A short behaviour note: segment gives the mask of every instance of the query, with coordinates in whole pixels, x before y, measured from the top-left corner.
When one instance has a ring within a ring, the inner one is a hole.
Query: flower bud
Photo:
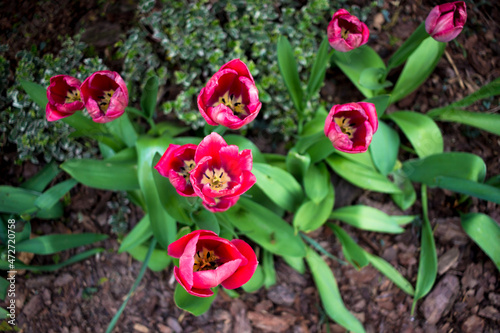
[[[431,35],[431,37],[440,42],[449,42],[458,36],[462,30],[467,19],[466,4],[462,1],[455,1],[457,2],[446,3],[433,8],[426,19],[425,24],[426,31]]]
[[[369,37],[369,28],[355,16],[350,14],[346,9],[339,9],[333,16],[328,26],[327,31],[328,40],[331,47],[340,52],[347,52],[359,47],[367,42]]]

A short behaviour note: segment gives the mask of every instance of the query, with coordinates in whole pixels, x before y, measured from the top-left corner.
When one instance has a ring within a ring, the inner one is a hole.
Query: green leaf
[[[466,111],[458,109],[450,109],[438,115],[437,120],[451,122],[456,122],[475,127],[487,131],[496,135],[500,135],[500,115],[491,113],[481,112],[474,112]]]
[[[48,185],[60,172],[57,163],[52,162],[48,164],[34,176],[29,179],[20,185],[20,187],[30,190],[41,192],[45,189]]]
[[[399,168],[392,173],[393,179],[395,184],[401,189],[401,193],[392,193],[391,196],[393,200],[402,210],[406,210],[412,206],[416,200],[416,193],[412,183],[410,180],[402,170],[403,169]]]
[[[298,181],[302,180],[310,164],[310,157],[307,153],[303,154],[298,153],[296,149],[292,147],[289,151],[286,157],[286,163],[287,169]]]
[[[96,254],[104,251],[106,249],[100,248],[95,248],[90,250],[80,253],[61,263],[49,265],[42,266],[32,265],[26,265],[20,261],[16,260],[15,265],[16,269],[24,269],[29,270],[35,272],[51,272],[85,259],[86,259]],[[9,270],[9,263],[4,260],[0,260],[0,270]]]
[[[192,217],[195,224],[199,229],[204,230],[210,230],[216,233],[216,234],[220,234],[220,227],[217,219],[215,214],[203,208],[200,211],[193,213]]]
[[[301,118],[303,111],[303,92],[298,72],[298,67],[294,57],[294,53],[289,41],[286,37],[280,35],[277,45],[277,52],[279,69],[292,100],[295,108],[299,114],[299,118]]]
[[[339,151],[336,151],[336,154],[341,156],[351,161],[370,169],[376,171],[376,168],[372,160],[369,152],[357,153],[353,154]]]
[[[166,250],[155,248],[152,252],[149,262],[147,263],[147,267],[154,271],[159,272],[163,270],[171,264],[172,258],[168,255]],[[134,259],[139,261],[144,262],[148,252],[148,246],[142,244],[126,250]]]
[[[408,224],[409,223],[414,221],[418,216],[419,215],[392,215],[394,216],[390,216],[399,224],[397,225],[403,226]]]
[[[429,35],[425,29],[425,23],[421,23],[419,26],[412,34],[398,49],[391,57],[388,62],[387,69],[389,71],[394,68],[395,68],[404,63],[407,59],[419,46]]]
[[[35,201],[42,195],[38,192],[9,186],[0,186],[0,212],[11,213],[20,215],[28,211],[36,211]],[[61,217],[63,213],[63,205],[59,202],[49,208],[36,212],[36,218],[47,219],[55,219]]]
[[[383,95],[379,95],[363,100],[363,102],[373,103],[375,105],[378,118],[379,118],[384,114],[386,110],[389,105],[390,95],[385,94]]]
[[[82,234],[62,234],[46,235],[26,240],[20,243],[16,244],[16,250],[20,252],[28,252],[41,255],[48,255],[74,248],[91,244],[108,238],[107,235],[91,233],[86,233]]]
[[[224,136],[224,139],[228,145],[234,145],[238,146],[239,150],[240,151],[244,149],[250,149],[252,152],[253,162],[256,163],[265,163],[265,159],[259,149],[253,142],[246,138],[240,135],[230,134]]]
[[[0,320],[6,319],[7,317],[8,315],[9,317],[9,312],[5,309],[4,308],[0,308]],[[0,325],[2,325],[1,323]]]
[[[52,207],[58,203],[59,199],[72,189],[78,182],[74,179],[69,179],[58,184],[52,187],[46,191],[35,200],[34,204],[41,210],[48,209]]]
[[[0,298],[1,300],[5,300],[7,294],[7,290],[10,283],[9,281],[2,277],[0,277]]]
[[[83,136],[95,139],[105,144],[111,148],[115,151],[119,151],[125,147],[123,142],[115,140],[106,127],[105,124],[95,122],[85,116],[81,112],[77,112],[70,116],[60,120],[77,130],[69,135],[74,138]]]
[[[165,249],[175,240],[175,236],[177,232],[176,222],[168,213],[163,206],[159,196],[153,173],[158,173],[154,168],[161,155],[165,152],[170,142],[170,138],[166,137],[152,138],[148,136],[141,136],[138,140],[136,146],[138,158],[138,176],[140,187],[145,199],[147,211],[149,216],[153,233],[159,244]]]
[[[295,211],[302,201],[303,199],[303,193],[300,185],[291,174],[281,169],[262,163],[254,163],[253,166],[252,172],[255,176],[257,180],[256,185],[272,200],[281,207],[291,212]]]
[[[365,88],[372,90],[380,90],[392,86],[392,83],[389,81],[380,82],[385,79],[386,72],[385,68],[365,68],[361,73],[359,80],[359,85]]]
[[[273,212],[277,215],[279,216],[283,216],[285,212],[285,210],[276,204],[271,200],[269,198],[258,186],[252,186],[246,193],[245,191],[245,196],[252,199],[252,201],[265,207]]]
[[[429,117],[420,113],[409,111],[398,111],[387,116],[398,125],[407,137],[416,151],[418,156],[422,158],[430,155],[442,153],[443,151],[443,138],[440,130],[436,123]]]
[[[154,114],[157,100],[157,96],[159,83],[157,76],[152,76],[147,81],[142,94],[140,103],[143,111],[148,118],[152,118],[153,114]]]
[[[414,298],[411,313],[413,315],[416,304],[418,300],[426,295],[431,289],[434,284],[437,274],[437,256],[433,234],[432,228],[428,217],[427,188],[423,184],[421,189],[422,197],[423,221],[421,235],[421,247],[418,271]]]
[[[107,190],[123,191],[139,189],[139,183],[137,177],[137,164],[136,160],[122,161],[83,159],[70,159],[63,163],[60,167],[76,180],[84,185],[95,188]]]
[[[183,126],[179,123],[174,123],[170,121],[168,122],[161,122],[155,125],[155,127],[151,129],[148,133],[148,134],[161,136],[165,134],[170,135],[168,136],[174,137],[187,131],[191,129],[188,127]]]
[[[307,232],[313,231],[323,225],[327,220],[329,216],[332,211],[334,204],[334,189],[332,183],[329,183],[327,196],[317,203],[311,200],[306,200],[299,208],[295,214],[293,221],[293,225],[295,229]]]
[[[436,179],[436,186],[442,188],[468,195],[500,204],[500,189],[496,187],[481,183],[465,179],[455,178],[454,177],[438,176]]]
[[[248,293],[250,293],[258,291],[264,284],[264,278],[265,280],[264,272],[262,268],[262,265],[258,265],[255,271],[255,272],[249,281],[243,285],[242,286],[243,290]]]
[[[45,88],[39,84],[32,82],[24,80],[20,81],[22,87],[35,103],[44,111],[48,102],[48,101],[46,88]]]
[[[401,192],[399,188],[387,179],[387,177],[377,172],[357,163],[351,161],[343,157],[336,154],[327,158],[326,161],[331,168],[340,176],[358,187],[369,190],[385,193],[399,193]]]
[[[304,258],[296,257],[292,257],[285,255],[281,255],[281,256],[286,263],[291,267],[301,274],[304,274],[306,269],[304,260],[302,259]]]
[[[331,213],[330,218],[333,219],[337,219],[360,229],[379,232],[394,233],[400,233],[404,231],[392,217],[377,209],[368,206],[360,205],[353,205],[336,209]]]
[[[276,271],[274,265],[274,260],[273,255],[270,251],[263,250],[263,261],[262,265],[264,272],[264,284],[266,288],[267,289],[276,284]]]
[[[301,134],[301,138],[316,134],[320,134],[320,137],[324,137],[324,129],[326,117],[328,115],[328,111],[324,107],[320,105],[316,110],[312,119],[305,124],[303,130]],[[296,147],[299,152],[303,152],[303,149],[299,149],[297,143]]]
[[[315,94],[319,92],[323,84],[327,67],[331,56],[333,53],[333,49],[330,53],[329,50],[330,46],[329,45],[328,38],[325,37],[320,45],[314,62],[312,67],[311,72],[307,86],[306,91],[306,102]]]
[[[461,216],[461,223],[464,230],[474,241],[493,261],[499,271],[500,271],[500,227],[498,223],[490,217],[482,213],[469,213]]]
[[[307,153],[311,156],[311,163],[316,163],[325,159],[337,150],[333,146],[331,141],[323,134],[319,140],[318,140],[307,149]]]
[[[231,208],[227,211],[222,213],[218,213],[217,218],[221,217],[225,221],[233,225],[237,228],[246,236],[267,250],[278,255],[285,254],[289,256],[301,257],[305,257],[305,246],[300,237],[295,234],[291,226],[277,215],[266,208],[248,199],[241,197],[236,205]]]
[[[139,245],[143,243],[150,238],[153,234],[148,214],[146,214],[134,227],[130,232],[123,240],[118,250],[118,253],[122,253],[122,252],[130,250]]]
[[[345,328],[355,333],[364,333],[365,331],[362,325],[356,317],[350,312],[346,308],[340,294],[339,288],[330,268],[322,258],[312,250],[308,248],[306,259],[319,293],[324,308],[329,317]]]
[[[364,45],[348,52],[334,52],[332,58],[335,63],[352,82],[365,97],[369,98],[375,96],[374,90],[366,88],[360,84],[361,75],[364,70],[370,68],[381,68],[385,69],[385,64],[378,54],[371,48],[366,45]]]
[[[108,128],[109,132],[124,143],[128,147],[134,147],[138,137],[134,127],[129,118],[128,114],[124,113],[123,115],[116,119],[111,122],[106,123],[106,127]]]
[[[463,179],[467,179],[472,181],[483,182],[486,174],[486,166],[483,160],[478,156],[473,154],[461,152],[447,152],[440,154],[433,155],[422,159],[415,159],[406,161],[403,165],[403,172],[413,181],[423,183],[430,186],[437,186],[437,177],[443,176]]]
[[[374,166],[375,165],[382,175],[386,176],[393,170],[396,163],[398,154],[400,141],[399,136],[395,130],[382,121],[379,121],[379,126],[377,131],[374,135],[371,143],[369,149]]]
[[[391,104],[396,102],[410,94],[416,89],[430,76],[440,59],[446,46],[446,43],[438,42],[430,36],[423,40],[420,44],[412,53],[408,58],[403,70],[396,83],[391,95]]]
[[[176,305],[183,310],[187,311],[196,316],[198,316],[208,311],[212,303],[215,299],[218,291],[218,287],[213,289],[214,294],[209,297],[197,297],[189,294],[181,285],[177,284],[175,288],[174,295],[174,300]]]
[[[368,265],[368,259],[366,253],[340,226],[330,223],[328,225],[334,232],[336,236],[342,244],[342,248],[344,255],[345,259],[349,262],[358,270]]]
[[[330,189],[331,182],[330,175],[326,166],[324,163],[320,163],[316,165],[315,164],[311,165],[307,171],[303,182],[306,195],[314,202],[317,203],[321,202],[328,194]]]
[[[413,287],[409,281],[403,277],[401,273],[389,263],[383,259],[367,252],[365,252],[367,258],[372,265],[383,274],[390,280],[395,283],[398,287],[409,295],[413,296],[415,292]]]

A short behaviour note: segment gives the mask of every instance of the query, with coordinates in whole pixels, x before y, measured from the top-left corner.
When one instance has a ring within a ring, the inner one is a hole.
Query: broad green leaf
[[[336,236],[342,244],[342,248],[344,255],[345,259],[348,261],[358,270],[368,265],[368,259],[366,253],[340,226],[330,223],[328,225],[334,232]]]
[[[325,164],[324,163],[320,163],[311,165],[307,171],[303,182],[306,195],[314,202],[317,203],[321,202],[327,195],[329,191],[331,185],[330,174]]]
[[[401,189],[401,193],[392,193],[391,196],[393,200],[402,210],[406,210],[412,206],[416,200],[416,193],[412,183],[410,180],[402,170],[403,169],[399,168],[392,172],[393,179],[395,184]]]
[[[11,213],[20,215],[28,211],[35,212],[37,209],[34,202],[40,197],[41,193],[21,188],[6,186],[0,186],[0,212]],[[59,202],[49,208],[36,212],[36,218],[47,219],[55,219],[61,217],[63,213],[63,205]]]
[[[148,214],[146,214],[134,227],[130,232],[123,240],[118,250],[118,253],[122,253],[122,252],[130,250],[139,245],[143,243],[150,238],[153,234]]]
[[[157,76],[152,76],[147,81],[141,96],[141,107],[147,118],[152,118],[153,114],[154,114],[157,100],[157,96],[159,83]]]
[[[174,295],[174,300],[176,305],[180,308],[191,313],[196,316],[198,316],[208,311],[212,303],[215,299],[217,295],[218,289],[217,287],[212,289],[214,294],[209,297],[198,297],[191,295],[178,283],[175,288]]]
[[[51,272],[72,264],[90,257],[105,250],[104,248],[96,248],[80,253],[61,263],[49,265],[40,266],[34,265],[27,265],[16,259],[15,265],[16,269],[24,269],[29,270],[35,272]],[[4,260],[0,260],[0,270],[9,270],[9,263]]]
[[[292,100],[295,108],[299,114],[299,119],[303,112],[303,92],[298,72],[298,67],[295,59],[293,50],[291,45],[287,38],[283,36],[280,36],[277,44],[277,52],[279,69]]]
[[[78,182],[74,179],[69,179],[58,184],[52,187],[46,191],[37,198],[34,203],[40,210],[48,209],[58,203],[59,199],[71,190]]]
[[[411,313],[413,315],[416,304],[418,300],[428,294],[428,293],[432,288],[436,279],[437,273],[437,254],[431,225],[428,217],[427,188],[423,184],[421,189],[422,195],[423,221],[421,233],[421,246],[415,293]]]
[[[335,153],[351,161],[370,169],[376,171],[376,168],[373,162],[369,152],[357,153],[356,154],[348,153],[336,150]]]
[[[166,250],[156,248],[152,251],[150,259],[147,265],[147,267],[154,271],[158,272],[164,270],[172,262],[172,258],[168,255]],[[148,246],[142,244],[126,250],[133,258],[139,261],[144,262],[148,251]]]
[[[469,213],[461,216],[461,223],[464,230],[474,241],[493,261],[499,271],[500,271],[500,227],[498,223],[490,217],[482,213]]]
[[[101,142],[98,142],[98,144],[99,150],[103,159],[107,159],[113,157],[116,153],[112,148]]]
[[[165,134],[170,135],[168,136],[174,137],[187,131],[191,129],[188,127],[183,126],[179,123],[175,123],[170,121],[166,122],[161,122],[155,125],[155,127],[151,129],[148,133],[148,134],[161,136]]]
[[[8,315],[9,317],[9,312],[5,309],[4,308],[0,308],[0,320],[6,319],[7,317]],[[9,318],[10,320],[10,317]]]
[[[270,251],[263,250],[262,261],[262,265],[264,273],[264,285],[267,289],[276,284],[276,271],[274,265],[274,260],[273,255]]]
[[[306,259],[319,293],[325,311],[330,318],[345,328],[355,333],[364,333],[365,331],[362,325],[359,321],[345,306],[340,294],[338,286],[334,276],[330,268],[324,260],[315,252],[311,249],[308,248]]]
[[[385,65],[383,61],[377,53],[373,49],[366,45],[364,45],[348,52],[334,52],[332,58],[335,63],[352,82],[365,97],[369,98],[375,96],[375,92],[371,89],[363,87],[360,83],[361,73],[368,68],[381,68],[385,69]]]
[[[288,151],[288,153],[286,156],[286,163],[287,169],[298,181],[302,180],[310,164],[310,157],[307,153],[303,154],[298,153],[296,149],[293,148]]]
[[[295,214],[293,221],[293,225],[296,230],[300,230],[306,232],[314,231],[326,222],[329,216],[333,209],[334,203],[334,190],[333,185],[329,183],[327,195],[320,202],[316,203],[311,200],[306,200],[299,208]]]
[[[124,113],[123,115],[116,119],[111,122],[106,123],[106,127],[108,128],[109,132],[124,143],[128,147],[134,147],[138,137],[134,127],[131,122],[127,113]]]
[[[9,281],[2,277],[0,277],[0,298],[1,300],[5,300],[7,294],[7,290],[10,283]]]
[[[372,265],[379,271],[395,284],[402,290],[408,294],[408,295],[413,296],[415,292],[414,288],[408,280],[404,278],[400,272],[385,260],[379,257],[369,253],[365,252],[367,258]]]
[[[419,26],[412,34],[397,50],[391,57],[388,62],[387,67],[387,71],[397,67],[405,62],[407,59],[419,46],[429,35],[425,29],[425,23],[421,23]]]
[[[70,137],[74,138],[83,136],[95,139],[105,144],[111,148],[115,151],[119,151],[125,147],[124,143],[120,141],[122,140],[117,141],[109,132],[104,124],[95,122],[85,116],[80,112],[75,112],[72,116],[61,119],[61,121],[67,124],[75,129],[76,131],[70,134]]]
[[[477,112],[473,112],[457,109],[451,109],[444,112],[437,117],[437,120],[451,122],[456,122],[475,127],[489,132],[500,136],[500,115],[495,113]]]
[[[121,161],[117,162],[110,160],[78,159],[70,159],[60,165],[62,169],[79,182],[87,186],[100,189],[108,190],[123,191],[139,189],[139,182],[137,176],[137,163],[135,160]]]
[[[82,234],[62,234],[46,235],[30,239],[16,244],[16,250],[20,252],[28,252],[41,255],[47,255],[52,254],[81,246],[88,245],[108,238],[108,235],[89,233]]]
[[[433,155],[422,159],[415,159],[406,161],[403,165],[403,172],[413,181],[423,183],[430,186],[437,186],[437,177],[443,176],[463,179],[467,179],[472,181],[483,182],[486,174],[486,166],[483,160],[478,156],[473,154],[461,152],[447,152],[440,154]]]
[[[242,284],[242,288],[245,292],[250,293],[258,291],[264,284],[264,278],[265,280],[264,272],[262,266],[263,265],[258,265],[253,275],[249,281],[243,285]]]
[[[241,197],[236,205],[231,208],[227,211],[222,213],[218,213],[217,218],[221,217],[225,221],[233,225],[246,236],[267,250],[278,255],[285,254],[289,256],[301,257],[305,257],[305,245],[299,236],[294,233],[293,228],[276,214],[264,207],[246,198]]]
[[[403,226],[412,222],[419,216],[417,215],[392,215],[391,217],[395,220],[398,225]]]
[[[414,50],[408,58],[406,63],[396,83],[391,95],[391,104],[396,102],[410,94],[416,89],[430,76],[440,59],[446,46],[446,43],[438,42],[429,36],[421,42],[417,49]]]
[[[438,176],[436,179],[436,186],[442,188],[468,195],[500,204],[500,189],[496,187],[481,183],[465,179],[455,178],[454,177]]]
[[[340,220],[344,222],[360,229],[379,232],[394,233],[400,233],[404,231],[392,217],[377,209],[368,206],[360,205],[353,205],[336,209],[330,214],[330,218]]]
[[[281,255],[281,256],[286,263],[291,267],[301,274],[304,274],[306,269],[304,260],[302,259],[304,258],[296,257],[292,257],[285,255]]]
[[[392,83],[389,81],[384,81],[386,76],[386,72],[385,68],[365,68],[361,73],[359,80],[359,85],[365,88],[372,90],[380,90],[392,86]]]
[[[303,154],[314,145],[319,142],[326,139],[330,142],[326,136],[325,136],[323,128],[325,123],[325,118],[321,116],[322,120],[323,127],[314,132],[311,131],[316,130],[313,125],[310,130],[306,132],[312,132],[311,134],[303,135],[300,137],[296,144],[292,149],[295,149],[298,153]],[[317,126],[319,127],[319,123]],[[307,123],[306,126],[307,128]]]
[[[379,118],[384,114],[386,110],[389,105],[390,95],[384,94],[386,95],[379,95],[363,100],[363,102],[373,103],[374,104],[376,108],[377,116]]]
[[[384,193],[399,193],[401,192],[399,188],[387,179],[387,177],[375,171],[357,163],[351,161],[339,155],[335,154],[327,158],[326,161],[331,168],[339,175],[351,183],[361,188]]]
[[[252,151],[253,163],[265,163],[265,159],[257,146],[253,142],[246,138],[240,135],[230,134],[224,136],[224,139],[228,145],[234,145],[238,146],[240,152],[245,149],[249,149]]]
[[[271,165],[271,166],[279,168],[283,170],[286,170],[286,158],[284,155],[280,154],[269,153],[265,153],[263,154],[266,160],[267,164]]]
[[[331,141],[323,134],[319,140],[318,140],[312,145],[307,149],[307,153],[311,156],[311,163],[316,163],[327,158],[333,153],[337,151],[333,146]]]
[[[443,138],[440,130],[436,123],[429,117],[423,114],[411,111],[398,111],[388,115],[388,117],[398,125],[411,143],[419,157],[423,158],[430,155],[442,153],[443,151]]]
[[[210,230],[216,233],[216,234],[220,234],[220,227],[217,219],[215,214],[203,208],[201,210],[192,214],[193,220],[195,224],[199,229],[206,230]]]
[[[382,121],[379,121],[379,126],[377,131],[374,135],[371,143],[369,149],[374,166],[375,165],[382,175],[386,176],[393,170],[396,163],[398,154],[400,141],[399,136],[395,130]]]
[[[325,37],[322,42],[316,54],[316,57],[312,67],[307,86],[306,91],[306,102],[315,94],[319,92],[324,82],[325,75],[328,64],[330,58],[333,53],[330,49],[328,38]]]
[[[328,111],[322,106],[319,106],[315,111],[313,119],[304,124],[303,131],[302,129],[301,137],[306,137],[315,134],[320,133],[324,138],[324,129],[326,117],[328,115]],[[305,150],[299,149],[297,151],[303,151]]]
[[[20,81],[22,87],[34,102],[44,111],[48,102],[48,101],[46,88],[45,88],[39,84],[32,82],[24,80]]]
[[[171,139],[167,137],[152,138],[148,136],[143,136],[138,139],[136,146],[138,158],[138,170],[137,170],[140,187],[145,199],[147,211],[149,216],[153,233],[159,244],[165,249],[175,240],[175,236],[177,232],[176,222],[168,213],[163,206],[159,196],[153,173],[158,173],[154,168],[161,155],[165,152]]]
[[[291,212],[295,211],[303,200],[303,193],[300,185],[291,174],[283,170],[264,163],[254,163],[253,166],[252,172],[255,176],[257,180],[256,186],[257,186],[272,200],[281,207]]]
[[[48,164],[34,176],[24,182],[19,186],[26,189],[35,191],[39,192],[43,192],[43,191],[47,186],[60,172],[58,166],[54,161]]]
[[[137,150],[133,147],[129,147],[121,150],[117,152],[112,156],[105,159],[106,162],[132,162],[137,160]]]

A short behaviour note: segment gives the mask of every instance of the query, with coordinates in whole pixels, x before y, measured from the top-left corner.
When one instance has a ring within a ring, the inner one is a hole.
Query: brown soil
[[[435,286],[429,295],[419,302],[414,318],[410,314],[412,299],[371,266],[359,270],[327,259],[337,279],[346,306],[359,318],[369,332],[500,332],[500,284],[498,272],[491,260],[470,240],[460,227],[459,212],[482,212],[500,222],[499,205],[473,198],[457,206],[457,194],[437,189],[429,189],[429,217],[434,229],[439,261],[439,272]],[[310,274],[300,275],[276,258],[277,285],[253,294],[240,293],[239,299],[232,299],[221,291],[209,311],[198,318],[177,308],[173,302],[174,279],[171,268],[158,273],[147,271],[141,284],[129,302],[115,330],[121,332],[325,332],[345,332],[343,328],[329,321],[324,313]],[[92,258],[52,273],[17,275],[16,286],[17,323],[23,332],[103,332],[137,277],[141,264],[126,254],[116,255],[119,244],[113,237],[98,244],[108,250]],[[410,109],[425,112],[431,108],[445,105],[471,93],[500,75],[499,49],[500,29],[495,18],[499,17],[499,7],[469,5],[467,29],[445,48],[450,57],[442,59],[428,81],[414,93],[387,111]],[[130,22],[110,19],[106,6],[128,6],[126,2],[63,1],[66,7],[52,10],[28,2],[16,7],[13,2],[2,3],[0,29],[12,31],[0,40],[11,47],[9,54],[45,40],[49,51],[57,50],[58,43],[54,36],[64,33],[71,34],[84,22],[102,22],[106,19],[124,30]],[[105,203],[116,195],[79,186],[71,192],[71,204],[67,207],[63,221],[33,221],[34,234],[94,232],[112,234],[107,222],[110,212]],[[363,231],[343,226],[363,248],[386,259],[414,284],[417,272],[420,238],[418,225],[409,225],[404,233],[396,236]],[[387,58],[426,16],[434,3],[411,3],[396,7],[393,3],[383,5],[395,19],[393,23],[384,23],[381,29],[370,25],[372,35],[369,44]],[[483,158],[488,168],[487,178],[499,173],[500,166],[498,137],[463,125],[441,123],[446,150],[471,152]],[[378,208],[392,214],[401,213],[387,195],[357,190],[341,180],[336,186],[337,201],[347,197],[343,204],[359,203]],[[354,87],[336,69],[330,69],[322,92],[329,103],[347,102],[358,97]],[[15,184],[17,179],[33,175],[37,168],[28,163],[18,167],[2,159],[0,167],[6,183]],[[323,228],[310,235],[332,254],[343,258],[341,246],[329,229]],[[133,208],[127,216],[130,228],[140,219],[142,212]],[[485,111],[498,105],[498,97],[488,107],[477,102],[470,110]],[[31,263],[36,265],[51,263],[52,257],[36,256]],[[418,201],[406,214],[421,214],[421,208]],[[61,261],[68,258],[75,252],[61,254]],[[367,22],[374,22],[377,15],[373,12]]]

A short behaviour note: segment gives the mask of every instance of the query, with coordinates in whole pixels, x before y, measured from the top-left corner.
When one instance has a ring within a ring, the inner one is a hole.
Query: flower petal
[[[245,242],[239,239],[235,239],[231,241],[237,248],[240,252],[248,261],[246,265],[240,265],[237,271],[233,274],[227,279],[221,283],[224,288],[229,289],[234,289],[239,287],[248,282],[253,275],[257,267],[258,263],[256,255],[252,247]]]

